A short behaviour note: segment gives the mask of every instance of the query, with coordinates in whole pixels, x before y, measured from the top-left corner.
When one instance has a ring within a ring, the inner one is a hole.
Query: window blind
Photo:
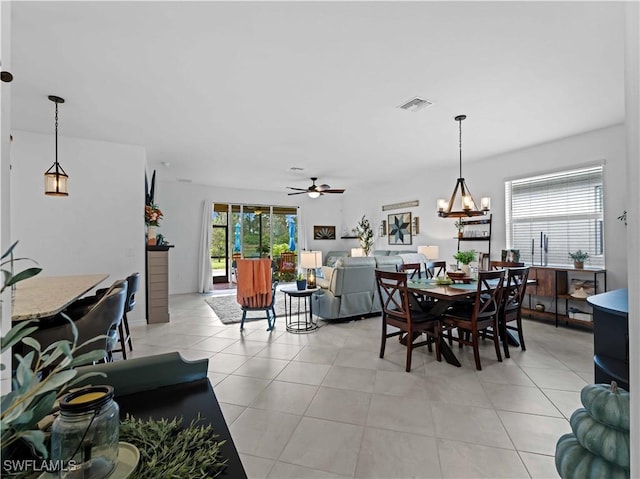
[[[579,250],[586,251],[591,256],[584,264],[591,267],[604,267],[603,194],[603,166],[597,166],[514,180],[505,182],[506,242],[508,248],[519,250],[521,260],[538,265],[543,264],[543,252],[540,246],[545,234],[548,239],[547,264],[555,266],[572,265],[573,261],[567,254]]]

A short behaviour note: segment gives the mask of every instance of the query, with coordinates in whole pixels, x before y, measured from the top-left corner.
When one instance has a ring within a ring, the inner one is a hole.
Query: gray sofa
[[[314,313],[324,319],[331,320],[371,315],[381,311],[375,280],[375,268],[390,271],[396,271],[399,264],[406,263],[426,263],[427,259],[424,255],[417,253],[403,253],[398,255],[363,257],[342,257],[337,260],[333,268],[326,266],[322,268],[324,278],[318,280],[319,290],[312,295]]]

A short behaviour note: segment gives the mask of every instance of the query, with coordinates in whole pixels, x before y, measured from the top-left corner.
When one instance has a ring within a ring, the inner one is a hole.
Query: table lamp
[[[307,269],[307,288],[316,288],[316,269],[322,266],[322,251],[303,251],[300,253],[301,257],[301,262],[300,266]]]
[[[419,246],[418,249],[418,253],[422,253],[426,256],[429,261],[434,260],[439,258],[439,247],[434,245],[427,245],[425,246]]]

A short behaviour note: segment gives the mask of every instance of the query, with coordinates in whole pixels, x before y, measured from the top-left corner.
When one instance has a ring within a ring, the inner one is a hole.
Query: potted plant
[[[453,256],[457,261],[463,265],[461,269],[468,277],[470,274],[470,269],[469,264],[476,259],[476,254],[475,250],[470,250],[466,251],[459,251],[455,254]]]
[[[296,281],[297,289],[301,291],[305,290],[307,282],[304,276],[301,272],[299,272],[296,277]]]
[[[4,477],[6,459],[22,460],[25,469],[36,467],[43,468],[36,463],[36,458],[41,460],[44,465],[49,455],[46,433],[38,427],[38,423],[53,411],[55,402],[74,385],[92,376],[105,376],[101,373],[90,373],[77,377],[76,365],[98,361],[104,357],[105,351],[95,351],[75,356],[77,351],[88,343],[104,337],[100,336],[79,345],[77,341],[61,340],[43,349],[39,342],[28,336],[37,329],[33,321],[19,321],[1,339],[1,353],[9,352],[12,347],[20,343],[27,345],[33,350],[24,356],[16,355],[16,372],[13,378],[14,389],[1,396],[2,409],[0,416],[3,465],[2,473]],[[25,258],[13,258],[12,253],[17,241],[2,256],[2,266],[11,265],[9,270],[2,269],[3,276],[2,291],[18,282],[37,275],[42,269],[33,267],[14,274],[14,262]],[[77,338],[77,331],[73,322],[69,318],[74,338]]]
[[[575,252],[569,252],[569,257],[573,259],[574,263],[574,267],[577,269],[583,269],[584,267],[584,261],[590,257],[590,255],[586,252],[581,251],[583,250],[578,250]]]
[[[354,230],[359,240],[364,256],[369,256],[372,251],[374,240],[374,234],[369,221],[364,214],[360,221]]]

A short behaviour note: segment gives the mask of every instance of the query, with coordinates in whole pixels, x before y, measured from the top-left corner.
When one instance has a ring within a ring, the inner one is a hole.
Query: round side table
[[[318,290],[317,288],[303,290],[291,289],[281,289],[285,296],[285,319],[287,331],[293,333],[306,333],[314,331],[318,329],[317,323],[313,318],[311,297],[314,292]],[[294,320],[294,314],[292,304],[294,297],[297,301],[297,314]]]

